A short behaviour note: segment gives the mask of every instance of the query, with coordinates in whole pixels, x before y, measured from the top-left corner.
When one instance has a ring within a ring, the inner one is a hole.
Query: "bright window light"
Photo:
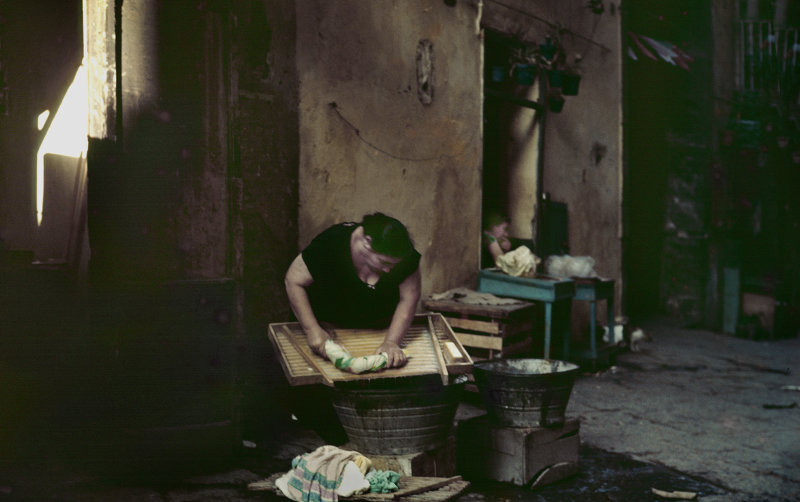
[[[36,189],[37,193],[37,225],[41,225],[43,213],[44,179],[44,156],[49,153],[78,158],[85,155],[87,149],[88,121],[88,83],[85,67],[82,63],[78,69],[72,82],[46,133],[37,155]],[[40,128],[46,123],[47,116],[43,122],[41,114],[39,118]]]

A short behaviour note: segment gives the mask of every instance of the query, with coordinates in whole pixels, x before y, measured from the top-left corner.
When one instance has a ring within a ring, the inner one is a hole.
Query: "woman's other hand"
[[[401,347],[395,343],[390,341],[384,341],[381,345],[375,352],[376,354],[385,353],[387,354],[387,368],[396,367],[401,367],[407,363],[407,358]]]

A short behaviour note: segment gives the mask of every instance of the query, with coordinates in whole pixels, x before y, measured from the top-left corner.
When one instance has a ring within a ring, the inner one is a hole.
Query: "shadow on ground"
[[[637,461],[627,456],[602,450],[583,444],[580,450],[580,471],[574,476],[533,490],[507,483],[473,480],[468,492],[456,499],[460,502],[483,500],[492,502],[497,501],[555,502],[580,501],[588,502],[601,501],[654,501],[665,500],[652,492],[653,488],[667,492],[680,491],[697,493],[698,497],[724,494],[724,491],[705,480],[695,479],[661,466]]]

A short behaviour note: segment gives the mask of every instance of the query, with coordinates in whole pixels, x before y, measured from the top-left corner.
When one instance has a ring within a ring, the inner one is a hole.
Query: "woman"
[[[399,367],[407,362],[401,347],[402,340],[414,318],[421,291],[421,277],[419,269],[420,254],[415,250],[407,229],[401,222],[382,213],[366,214],[361,223],[342,223],[334,225],[323,231],[294,259],[285,276],[286,291],[293,311],[305,334],[312,350],[324,358],[324,343],[331,337],[325,327],[388,329],[385,338],[375,353],[385,352],[388,356],[387,367]]]

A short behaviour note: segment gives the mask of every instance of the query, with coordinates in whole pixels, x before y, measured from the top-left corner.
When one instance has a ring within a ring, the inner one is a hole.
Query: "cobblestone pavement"
[[[659,465],[711,482],[724,492],[707,500],[800,500],[800,393],[789,389],[800,384],[800,338],[754,341],[702,330],[682,329],[665,320],[644,325],[653,340],[642,344],[640,352],[629,352],[618,355],[615,366],[594,376],[581,377],[576,383],[567,412],[580,418],[582,441],[594,447]]]

